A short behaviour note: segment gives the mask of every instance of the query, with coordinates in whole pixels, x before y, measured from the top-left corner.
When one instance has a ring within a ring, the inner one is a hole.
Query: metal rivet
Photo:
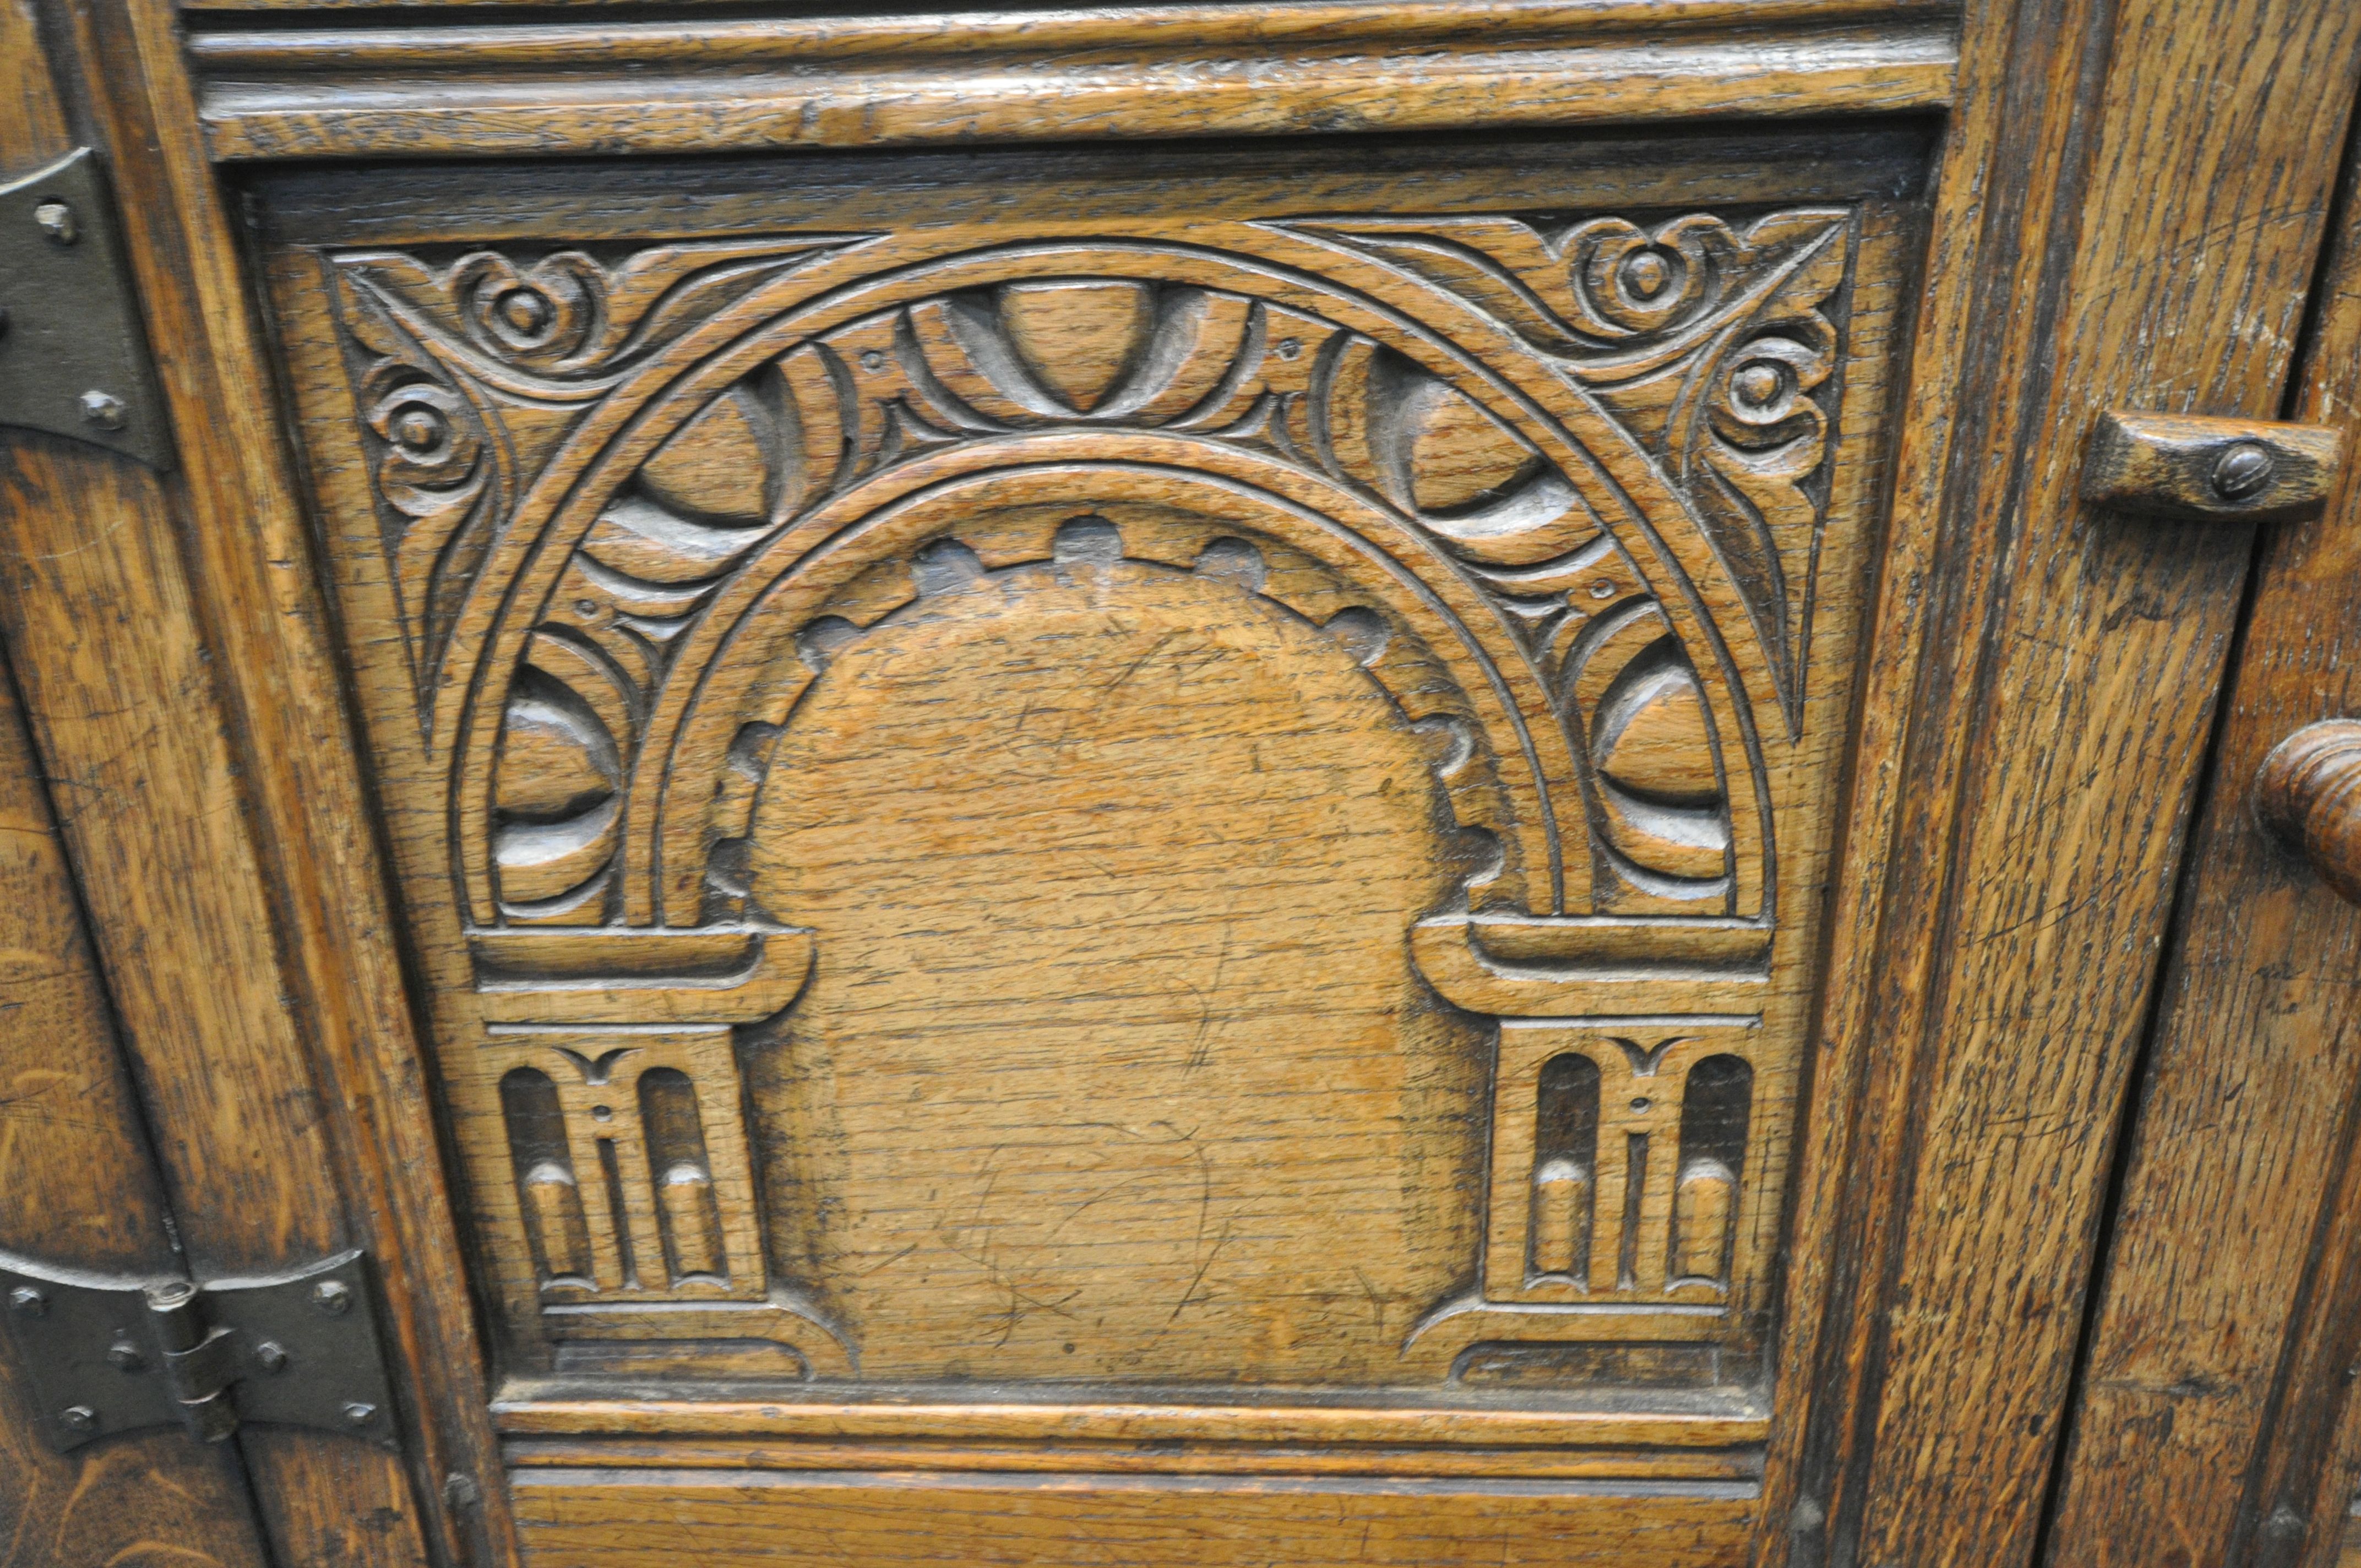
[[[18,1287],[9,1291],[8,1303],[13,1311],[30,1316],[41,1316],[47,1311],[48,1299],[38,1290],[30,1287]]]
[[[457,1508],[472,1507],[480,1500],[480,1488],[473,1477],[454,1471],[446,1475],[444,1489],[446,1501],[452,1508]]]
[[[82,1405],[69,1406],[60,1413],[60,1420],[69,1430],[79,1432],[87,1432],[96,1430],[98,1423],[97,1412],[90,1407]]]
[[[60,245],[72,245],[79,237],[79,226],[72,209],[63,202],[49,201],[38,203],[34,209],[33,216],[37,225],[52,241]]]
[[[2210,480],[2216,494],[2226,499],[2238,499],[2252,496],[2269,486],[2277,462],[2271,450],[2259,443],[2248,441],[2233,444],[2216,459]]]
[[[85,422],[107,430],[118,430],[124,427],[127,409],[123,400],[103,390],[92,389],[82,393],[79,400],[82,415]]]
[[[265,1341],[257,1347],[255,1354],[257,1362],[269,1373],[276,1374],[283,1370],[288,1364],[290,1357],[284,1347],[275,1341]]]
[[[118,1340],[111,1345],[107,1353],[107,1360],[116,1368],[127,1374],[146,1370],[147,1361],[139,1347],[129,1340]]]
[[[348,1424],[357,1427],[367,1426],[376,1418],[377,1409],[374,1405],[362,1402],[351,1402],[343,1406],[343,1413]]]
[[[313,1293],[314,1303],[323,1310],[333,1315],[340,1315],[348,1310],[352,1301],[352,1294],[349,1287],[340,1280],[327,1279],[316,1285]]]

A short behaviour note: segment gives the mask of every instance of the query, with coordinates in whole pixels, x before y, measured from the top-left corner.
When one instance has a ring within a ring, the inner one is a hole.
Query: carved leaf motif
[[[1686,214],[1647,227],[1618,216],[1554,224],[1501,217],[1325,221],[1304,227],[1373,253],[1470,302],[1554,357],[1634,435],[1714,541],[1759,639],[1791,735],[1800,733],[1814,565],[1825,499],[1829,388],[1838,334],[1824,308],[1842,287],[1849,260],[1849,214],[1817,207],[1768,214],[1740,231],[1712,214]]]
[[[655,247],[637,253],[611,270],[580,251],[562,251],[527,261],[479,250],[440,269],[398,251],[352,252],[335,258],[335,297],[354,383],[370,436],[383,538],[423,720],[458,611],[523,482],[542,466],[566,433],[624,368],[765,280],[846,241]],[[717,466],[709,431],[669,466],[709,473]],[[774,470],[769,483],[780,491],[787,477]]]

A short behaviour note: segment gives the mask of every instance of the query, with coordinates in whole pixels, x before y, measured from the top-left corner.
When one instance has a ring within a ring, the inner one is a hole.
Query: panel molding
[[[370,156],[666,153],[908,145],[949,141],[1243,136],[1524,127],[1737,115],[1786,117],[1939,110],[1948,104],[1957,56],[1955,6],[1900,0],[1734,5],[1631,0],[1589,5],[1510,4],[1152,7],[1114,15],[983,14],[947,26],[935,16],[375,27],[280,27],[195,32],[188,48],[203,82],[199,111],[214,157],[230,160]]]
[[[269,265],[386,790],[496,1314],[527,1376],[654,1369],[849,1380],[878,1358],[922,1386],[934,1376],[862,1310],[952,1328],[951,1306],[842,1294],[913,1247],[854,1241],[833,1282],[811,1221],[815,1175],[761,1175],[791,1123],[807,1147],[895,1149],[909,1182],[967,1190],[879,1103],[859,1146],[832,1127],[826,1051],[809,1044],[862,952],[768,883],[758,821],[796,798],[776,765],[840,662],[886,680],[897,639],[1030,603],[1229,623],[1318,702],[1367,707],[1402,741],[1443,878],[1367,948],[1474,1014],[1416,1000],[1404,1016],[1488,1036],[1433,1064],[1515,1062],[1517,1095],[1451,1124],[1520,1121],[1532,1135],[1468,1144],[1474,1238],[1455,1278],[1367,1229],[1378,1337],[1323,1324],[1301,1354],[1277,1337],[1266,1376],[1319,1394],[1384,1388],[1370,1441],[1428,1442],[1429,1389],[1551,1387],[1550,1445],[1634,1442],[1658,1412],[1692,1411],[1730,1448],[1763,1441],[1751,1400],[1787,1157],[1814,911],[1780,899],[1825,864],[1907,210],[1883,195],[1821,196],[1823,170],[1721,178],[1730,197],[1617,203],[1614,190],[1697,176],[1626,163],[1567,205],[1482,206],[1480,172],[1401,174],[1447,200],[1358,208],[1207,172],[1202,214],[898,221],[890,181],[866,203],[796,196],[843,226],[803,228],[759,195],[712,237],[648,243],[610,200],[595,228],[474,241],[466,228],[278,246]],[[1546,1037],[1609,1069],[1590,1231],[1603,1249],[1579,1279],[1518,1261],[1553,1135],[1528,1047]],[[708,1135],[693,1158],[657,1157],[627,1080],[642,1069],[686,1073]],[[1114,1329],[1099,1372],[1036,1344],[1019,1375],[1099,1384],[1049,1421],[1107,1420],[1126,1380]],[[1202,1441],[1261,1426],[1234,1388],[1204,1386],[1170,1417]],[[1312,1119],[1303,1171],[1379,1170]],[[913,1233],[936,1301],[961,1275],[959,1239]],[[653,1285],[651,1259],[682,1256],[674,1200],[692,1203],[700,1267]],[[1001,1248],[1034,1246],[1014,1197],[989,1234]],[[896,1073],[950,1070],[884,1036]],[[754,1147],[708,1134],[742,1104]],[[817,1387],[778,1405],[791,1423],[821,1408]],[[512,1382],[504,1423],[543,1397]]]

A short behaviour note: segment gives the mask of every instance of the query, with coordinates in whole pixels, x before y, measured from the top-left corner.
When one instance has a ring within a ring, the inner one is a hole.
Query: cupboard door
[[[2081,1384],[2051,1553],[2078,1563],[2239,1563],[2268,1568],[2335,1564],[2361,1451],[2349,1398],[2361,1252],[2353,1151],[2356,1080],[2354,984],[2361,970],[2361,911],[2351,903],[2361,869],[2335,839],[2354,828],[2351,719],[2361,715],[2361,684],[2350,670],[2361,579],[2360,501],[2348,479],[2323,516],[2262,531],[2250,613],[2226,694],[2209,797],[2197,824]],[[2348,167],[2346,223],[2323,269],[2320,308],[2291,401],[2291,417],[2345,430],[2361,374],[2361,236],[2353,228]]]
[[[8,668],[0,661],[0,976],[10,1020],[0,1035],[0,1168],[9,1172],[13,1200],[0,1217],[0,1245],[10,1263],[161,1278],[181,1273],[161,1181],[148,1146],[35,753]],[[17,1568],[71,1563],[134,1562],[168,1552],[203,1568],[260,1568],[268,1561],[245,1475],[230,1450],[192,1444],[178,1428],[150,1429],[56,1452],[60,1409],[43,1407],[30,1369],[0,1348],[0,1473],[8,1479],[0,1508],[0,1563]],[[11,1314],[41,1310],[43,1303],[9,1301]]]
[[[244,805],[290,879],[277,936],[311,999],[332,1115],[257,1155],[281,1179],[330,1163],[385,1262],[419,1418],[440,1547],[580,1568],[695,1554],[707,1563],[2017,1563],[2032,1552],[2122,1096],[2246,559],[2239,536],[2097,513],[2073,499],[2081,437],[2105,407],[2255,414],[2277,408],[2361,48],[2350,10],[2247,0],[2224,52],[2165,2],[1971,7],[1819,5],[1554,8],[1506,34],[1447,6],[1224,18],[1211,73],[1157,27],[1029,16],[941,40],[823,22],[211,27],[173,53],[150,0],[99,0],[223,159],[363,160],[235,170],[277,363],[242,358],[227,242],[188,223],[229,345],[164,367],[203,508],[186,543],[258,782]],[[262,416],[214,387],[281,388],[341,645],[321,650]],[[928,151],[981,128],[1005,138],[1264,132],[1260,142]],[[508,1487],[471,1478],[486,1407],[454,1250],[480,1315]],[[1173,85],[1210,75],[1273,87],[1176,119]],[[398,947],[428,1036],[413,1058],[390,982]],[[361,711],[357,771],[333,722],[347,682]],[[522,148],[605,155],[602,163],[476,161]]]
[[[1201,156],[880,159],[857,175],[613,170],[509,192],[495,236],[428,214],[339,232],[366,174],[273,187],[269,271],[435,1034],[530,1537],[575,1562],[657,1496],[770,1536],[882,1514],[903,1548],[1010,1561],[1135,1527],[1151,1561],[1180,1560],[1204,1530],[1279,1535],[1309,1559],[1455,1561],[1584,1519],[1601,1546],[1706,1562],[1748,1523],[1767,1418],[1761,1372],[1828,862],[1925,137],[1880,131],[1725,150],[1655,142],[1269,153],[1253,174]],[[704,1473],[575,1481],[616,1434],[697,1434]],[[697,238],[642,239],[688,181]]]

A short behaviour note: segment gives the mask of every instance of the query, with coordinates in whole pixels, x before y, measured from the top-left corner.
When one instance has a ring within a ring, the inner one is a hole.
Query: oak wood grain
[[[0,656],[0,1169],[8,1172],[13,1198],[0,1212],[0,1249],[53,1266],[161,1277],[181,1271],[163,1192],[43,775],[6,658]],[[0,1562],[19,1568],[60,1563],[135,1561],[153,1552],[186,1552],[208,1568],[261,1568],[267,1554],[244,1478],[230,1451],[193,1447],[179,1431],[147,1432],[60,1455],[40,1441],[30,1407],[34,1391],[12,1355],[0,1359]],[[0,171],[9,175],[49,161],[71,148],[65,110],[28,9],[0,6]],[[0,454],[0,466],[38,446],[57,462],[103,471],[116,461],[18,432]]]
[[[1519,750],[1561,744],[1534,699],[1521,743],[1436,612],[1468,617],[1467,581],[1404,595],[1432,557],[1302,525],[1307,509],[1359,506],[1269,460],[1315,452],[1410,513],[1450,519],[1536,479],[1536,435],[1322,314],[1358,309],[1222,269],[1245,254],[1466,319],[1353,245],[1387,243],[1400,206],[1545,276],[1499,192],[1584,204],[1850,191],[1733,227],[1708,210],[1657,225],[1623,332],[1649,332],[1711,276],[1672,248],[1692,234],[1762,295],[1784,364],[1728,373],[1784,458],[1741,474],[1784,541],[1812,538],[1819,504],[1786,487],[1832,450],[1827,543],[1788,642],[1809,682],[1745,646],[1742,682],[1778,729],[1761,742],[1784,874],[1819,875],[1877,458],[1876,395],[1888,353],[1913,144],[1874,136],[1806,153],[1536,147],[1448,164],[1410,148],[1305,148],[1247,175],[1221,157],[1094,155],[765,170],[435,177],[449,199],[406,212],[398,176],[301,177],[270,192],[274,302],[338,576],[470,1184],[479,1253],[515,1369],[620,1378],[615,1393],[511,1381],[498,1409],[504,1429],[823,1436],[846,1420],[982,1454],[1138,1424],[1126,1384],[1190,1388],[1152,1413],[1158,1442],[1495,1446],[1515,1431],[1549,1452],[1432,1462],[1529,1475],[1617,1449],[1624,1475],[1664,1473],[1642,1446],[1758,1442],[1749,1317],[1717,1303],[1760,1299],[1790,1086],[1784,1045],[1809,983],[1809,896],[1776,920],[1602,921],[1598,910],[1756,912],[1775,902],[1753,820],[1728,814],[1729,850],[1664,835],[1752,766],[1713,742],[1745,724],[1664,642],[1687,614],[1580,523],[1515,546],[1530,612],[1601,628],[1558,678],[1600,725],[1586,753],[1634,811],[1596,830],[1688,883],[1629,881],[1554,844]],[[586,484],[596,517],[543,628],[417,619],[434,574],[470,562],[478,499],[539,489],[555,422],[453,399],[414,344],[507,360],[633,444]],[[1488,1191],[1518,1237],[1543,1146],[1468,1136],[1480,1118],[1532,1119],[1539,1069],[1578,1058],[1614,1064],[1599,1247],[1577,1278],[1496,1245],[1480,1299],[1470,1202]],[[1422,992],[1403,930],[1469,878],[1517,1011],[1558,1015],[1517,1034],[1515,1087],[1493,1107],[1482,1035]],[[714,261],[773,291],[665,319],[654,365],[688,387],[649,425],[602,378],[639,352],[631,310]],[[760,1376],[916,1384],[926,1398],[842,1411],[831,1386],[746,1400],[697,1382]],[[1685,1111],[1683,1079],[1710,1060],[1748,1106],[1714,1156]],[[704,1136],[671,1157],[640,1092],[652,1069],[694,1084]],[[648,665],[601,604],[642,617],[671,593],[697,614],[663,669]],[[421,657],[456,672],[489,635],[524,637],[525,673],[509,691],[417,674]],[[1264,395],[1280,400],[1291,447],[1250,456],[1216,437]],[[1734,965],[1765,1022],[1716,1015],[1697,962]],[[1842,402],[1810,316],[1848,276]],[[1258,214],[1324,202],[1350,238],[1303,243]],[[752,968],[688,990],[696,968],[749,949],[756,919],[787,923]],[[949,433],[1004,422],[992,444],[908,443],[889,405]],[[704,239],[637,243],[688,192]],[[804,298],[830,313],[707,356]],[[1649,231],[1601,215],[1568,244],[1633,246]],[[1516,350],[1498,325],[1452,326],[1508,365]],[[895,279],[883,315],[826,302]],[[759,1169],[727,1138],[743,1094]],[[1615,971],[1621,1008],[1565,964]],[[388,495],[423,543],[388,546]],[[754,704],[689,714],[675,692]],[[1361,1390],[1343,1408],[1301,1407],[1320,1388]],[[591,264],[535,234],[632,259]]]
[[[12,1199],[0,1212],[0,1249],[55,1266],[156,1277],[179,1272],[161,1192],[59,835],[5,663],[0,661],[0,1169],[9,1173]],[[168,1552],[203,1568],[261,1568],[267,1559],[242,1474],[231,1450],[195,1444],[176,1430],[134,1433],[60,1455],[39,1439],[31,1382],[13,1354],[0,1361],[0,1562],[9,1568],[151,1560]],[[115,460],[82,454],[94,466]]]
[[[1916,369],[1928,396],[1975,411],[1964,423],[1915,418],[1905,430],[1884,619],[1876,636],[1851,832],[1906,855],[1854,861],[1843,883],[1826,1038],[1891,1042],[1820,1083],[1835,1123],[1807,1157],[1832,1185],[1806,1190],[1798,1245],[1812,1246],[1814,1203],[1833,1201],[1851,1214],[1829,1252],[1798,1260],[1791,1366],[1769,1479],[1785,1560],[2022,1562],[2031,1551],[2067,1385],[2115,1124],[2153,973],[2151,965],[2245,567],[2243,540],[2197,539],[2186,525],[2125,530],[2076,505],[2073,433],[2110,404],[2255,414],[2275,410],[2352,90],[2354,17],[2301,6],[2241,10],[2232,27],[2257,49],[2201,60],[2191,6],[1986,6],[1971,12],[1962,43],[1959,118],[1942,190],[1967,205],[1937,216],[1936,280]],[[2205,135],[2176,135],[2181,92],[2205,93]],[[2201,244],[2217,266],[2194,283],[2172,261]],[[1816,1297],[1836,1306],[1826,1332]]]
[[[214,154],[225,159],[747,150],[987,139],[1122,138],[1527,127],[1733,115],[1787,116],[1935,109],[1949,100],[1952,27],[1917,5],[1872,10],[1657,5],[1172,7],[1112,16],[1017,13],[965,17],[955,27],[925,17],[478,27],[251,31],[199,36],[192,49],[205,76],[201,112]]]
[[[2114,1566],[2171,1561],[2330,1563],[2360,1455],[2334,1442],[2339,1408],[2349,1404],[2361,1201],[2352,1179],[2357,1074],[2352,982],[2361,958],[2361,915],[2259,822],[2248,784],[2290,732],[2361,710],[2350,602],[2361,589],[2361,490],[2345,476],[2323,517],[2266,531],[2258,541],[2253,609],[2226,696],[2211,795],[2193,835],[2187,887],[2151,1043],[2058,1508],[2052,1561]],[[2291,417],[2350,430],[2361,388],[2361,234],[2349,205],[2320,285],[2320,313],[2289,409]]]
[[[369,1244],[399,1335],[410,1338],[409,1259],[431,1259],[439,1227],[420,1227],[425,1248],[408,1248],[381,1231],[438,1201],[424,1106],[412,1094],[409,1158],[394,1117],[350,1135],[383,1085],[402,1080],[399,1051],[324,1074],[311,1044],[348,1045],[353,1027],[402,1033],[406,1014],[390,950],[367,934],[379,883],[358,817],[336,810],[335,780],[355,790],[333,665],[284,651],[318,615],[301,527],[278,473],[267,370],[250,354],[250,318],[219,199],[198,148],[170,15],[135,7],[72,11],[56,37],[84,120],[106,153],[181,451],[171,480],[27,448],[10,475],[8,635],[47,763],[73,796],[63,812],[194,1270],[251,1273],[313,1259],[354,1239]],[[320,1435],[256,1429],[239,1441],[275,1552],[297,1560],[406,1564],[427,1559],[418,1497],[438,1511],[451,1464],[434,1440],[416,1451],[423,1478],[390,1455]],[[442,1321],[459,1325],[461,1354],[437,1346],[437,1377],[465,1376],[465,1295],[443,1293]],[[284,850],[307,811],[331,825],[329,853]],[[302,998],[321,961],[336,971],[301,1024]],[[480,1409],[460,1402],[434,1418],[462,1429]],[[0,154],[15,158],[15,123],[0,125]]]
[[[655,1434],[708,1437],[766,1435],[1002,1442],[1029,1438],[1165,1443],[1191,1440],[1240,1444],[1399,1443],[1590,1446],[1621,1443],[1660,1448],[1734,1448],[1761,1440],[1762,1412],[1726,1398],[1723,1409],[1635,1410],[1627,1398],[1589,1409],[1433,1409],[1269,1404],[1211,1411],[1185,1403],[1107,1403],[1087,1406],[976,1400],[770,1401],[720,1397],[613,1400],[585,1387],[519,1378],[505,1387],[494,1411],[504,1435]]]
[[[503,1456],[511,1465],[579,1469],[655,1468],[812,1469],[862,1472],[970,1471],[1092,1475],[1323,1475],[1467,1477],[1485,1476],[1545,1479],[1757,1480],[1760,1475],[1760,1447],[1753,1440],[1725,1446],[1502,1445],[1310,1442],[1296,1444],[1191,1440],[1067,1438],[994,1441],[931,1436],[856,1439],[639,1437],[608,1433],[573,1437],[511,1436],[503,1442]]]
[[[520,1471],[515,1484],[527,1563],[631,1568],[675,1561],[685,1541],[717,1568],[797,1563],[1099,1564],[1115,1541],[1126,1562],[1159,1568],[1220,1561],[1278,1561],[1314,1568],[1365,1564],[1452,1568],[1459,1564],[1660,1564],[1666,1568],[1731,1568],[1743,1561],[1755,1490],[1745,1483],[1692,1483],[1631,1493],[1609,1483],[1387,1481],[1105,1477],[1079,1480],[1022,1475],[930,1476],[885,1474],[576,1471]]]

